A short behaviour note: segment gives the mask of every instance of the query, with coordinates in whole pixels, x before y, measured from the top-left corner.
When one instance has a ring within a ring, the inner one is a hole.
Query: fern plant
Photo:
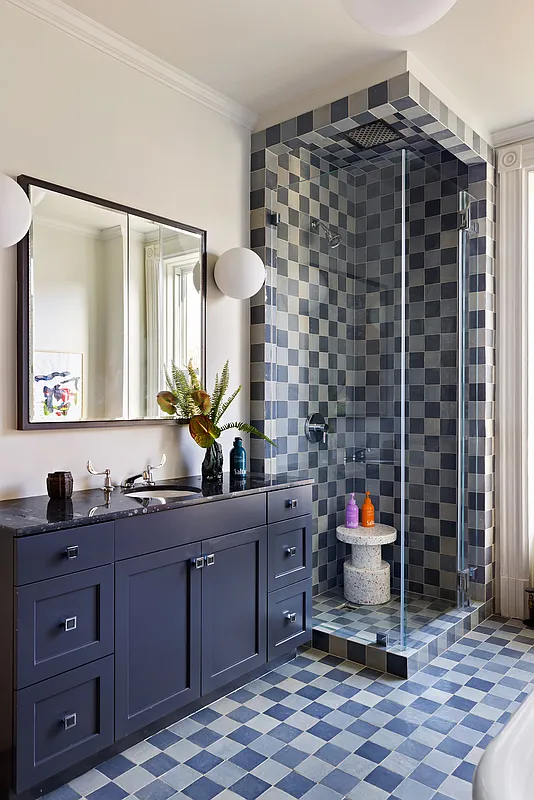
[[[192,438],[203,448],[210,448],[225,430],[234,429],[257,436],[275,446],[273,441],[251,424],[242,422],[231,422],[220,424],[221,419],[241,391],[241,385],[225,399],[230,379],[228,360],[220,373],[216,375],[214,388],[211,397],[202,386],[197,372],[190,361],[185,371],[178,369],[173,362],[170,371],[166,369],[165,374],[168,390],[160,392],[157,396],[158,404],[162,411],[182,421],[188,421]]]

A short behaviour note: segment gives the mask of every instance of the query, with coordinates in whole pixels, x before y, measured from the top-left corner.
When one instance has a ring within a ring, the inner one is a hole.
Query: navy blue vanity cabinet
[[[35,796],[50,791],[126,747],[268,670],[270,662],[289,656],[311,637],[311,486],[297,481],[295,488],[267,488],[241,495],[235,492],[194,505],[155,510],[103,522],[82,521],[79,527],[13,535],[0,525],[0,632],[7,653],[0,661],[0,799]]]
[[[119,739],[166,715],[175,711],[200,697],[200,649],[201,569],[196,567],[202,563],[200,544],[190,544],[117,562],[115,568],[116,590],[115,621],[115,736]]]
[[[267,528],[264,526],[215,538],[203,542],[203,550],[205,557],[202,573],[202,693],[207,694],[263,665],[266,661],[267,541]]]

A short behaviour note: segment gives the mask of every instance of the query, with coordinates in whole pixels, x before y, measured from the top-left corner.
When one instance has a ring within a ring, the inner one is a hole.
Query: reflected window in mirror
[[[206,232],[32,179],[20,178],[33,205],[33,222],[27,237],[19,246],[19,427],[116,424],[162,421],[163,417],[155,399],[165,385],[165,371],[172,363],[183,369],[190,359],[204,378]]]
[[[129,216],[130,275],[130,305],[132,312],[130,323],[130,344],[132,351],[143,350],[141,358],[131,357],[132,371],[130,381],[132,402],[147,402],[146,415],[158,417],[161,413],[156,400],[158,392],[165,386],[165,370],[173,364],[184,370],[191,359],[194,365],[201,364],[202,334],[200,325],[202,298],[201,262],[199,258],[199,236],[170,226],[152,225],[149,230],[145,220]],[[137,365],[147,370],[141,377],[136,370]]]

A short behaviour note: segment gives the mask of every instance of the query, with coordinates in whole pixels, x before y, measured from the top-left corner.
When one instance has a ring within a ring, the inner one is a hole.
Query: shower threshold
[[[388,603],[377,606],[354,606],[344,599],[342,588],[336,588],[313,598],[313,647],[365,665],[381,672],[388,672],[401,677],[408,677],[416,672],[453,644],[492,613],[491,604],[475,603],[465,609],[458,609],[449,601],[409,593],[406,601],[405,614],[406,643],[403,647],[400,625],[401,613],[400,595],[394,595]],[[384,645],[377,645],[377,635],[388,642]]]

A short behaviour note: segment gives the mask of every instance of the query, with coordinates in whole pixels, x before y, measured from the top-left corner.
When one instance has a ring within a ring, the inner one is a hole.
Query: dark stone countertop
[[[70,500],[50,500],[47,495],[0,501],[0,533],[18,537],[67,528],[81,526],[149,513],[158,513],[181,507],[215,502],[233,497],[312,484],[313,480],[300,472],[276,475],[250,474],[239,484],[231,483],[229,474],[224,473],[222,483],[212,484],[203,482],[200,476],[175,478],[159,482],[156,487],[145,487],[150,489],[177,484],[201,489],[199,493],[187,498],[168,498],[164,504],[155,499],[129,497],[118,487],[110,494],[109,505],[105,505],[105,492],[99,489],[74,492]]]

